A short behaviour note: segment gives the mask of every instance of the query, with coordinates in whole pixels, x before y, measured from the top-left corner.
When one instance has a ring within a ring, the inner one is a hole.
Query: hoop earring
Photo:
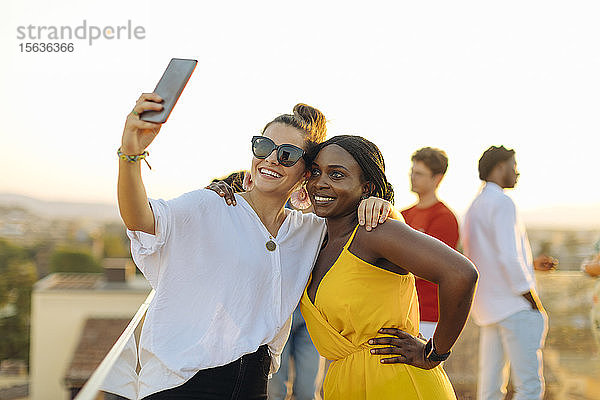
[[[246,192],[250,191],[253,187],[254,185],[250,172],[246,172],[245,174],[244,172],[244,179],[243,177],[242,187],[245,192]]]
[[[302,185],[299,189],[293,192],[290,197],[290,201],[292,205],[295,209],[304,210],[310,207],[311,203],[308,193],[306,190],[305,185]]]

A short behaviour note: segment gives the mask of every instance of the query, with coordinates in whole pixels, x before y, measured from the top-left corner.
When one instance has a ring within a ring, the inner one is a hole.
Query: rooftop
[[[150,286],[147,281],[143,276],[137,275],[130,279],[124,282],[107,282],[103,273],[53,273],[37,282],[34,287],[34,291],[73,291],[77,290],[90,291],[137,291],[144,292],[150,290]]]
[[[87,380],[98,366],[122,333],[129,323],[129,319],[101,318],[91,318],[86,320],[85,324],[79,339],[79,342],[71,360],[69,367],[65,376],[65,380],[70,387],[81,387]]]

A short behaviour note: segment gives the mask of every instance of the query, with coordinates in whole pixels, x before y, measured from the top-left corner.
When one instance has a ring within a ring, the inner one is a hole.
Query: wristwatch
[[[433,338],[431,338],[426,344],[424,351],[425,353],[425,359],[428,360],[435,362],[440,362],[444,361],[450,356],[451,352],[452,351],[448,351],[447,353],[442,354],[438,354],[435,349],[434,343],[433,342]]]

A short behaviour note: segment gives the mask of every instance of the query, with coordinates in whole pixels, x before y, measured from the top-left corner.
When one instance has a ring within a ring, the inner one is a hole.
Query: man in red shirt
[[[440,240],[452,248],[456,249],[459,236],[458,223],[456,217],[448,207],[438,199],[436,191],[447,169],[448,161],[446,153],[442,150],[426,147],[416,151],[412,156],[412,167],[410,175],[411,183],[411,190],[418,195],[419,200],[415,205],[401,212],[407,224],[413,228]],[[437,285],[417,277],[416,284],[420,310],[420,333],[428,339],[432,337],[438,322],[438,292]]]

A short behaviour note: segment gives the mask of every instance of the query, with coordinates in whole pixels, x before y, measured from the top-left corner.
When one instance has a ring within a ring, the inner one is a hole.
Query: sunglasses
[[[253,136],[252,141],[252,151],[254,156],[259,159],[265,159],[275,150],[277,150],[277,160],[282,166],[289,167],[293,166],[305,153],[303,149],[294,145],[288,144],[282,144],[278,146],[269,138],[264,136]]]

